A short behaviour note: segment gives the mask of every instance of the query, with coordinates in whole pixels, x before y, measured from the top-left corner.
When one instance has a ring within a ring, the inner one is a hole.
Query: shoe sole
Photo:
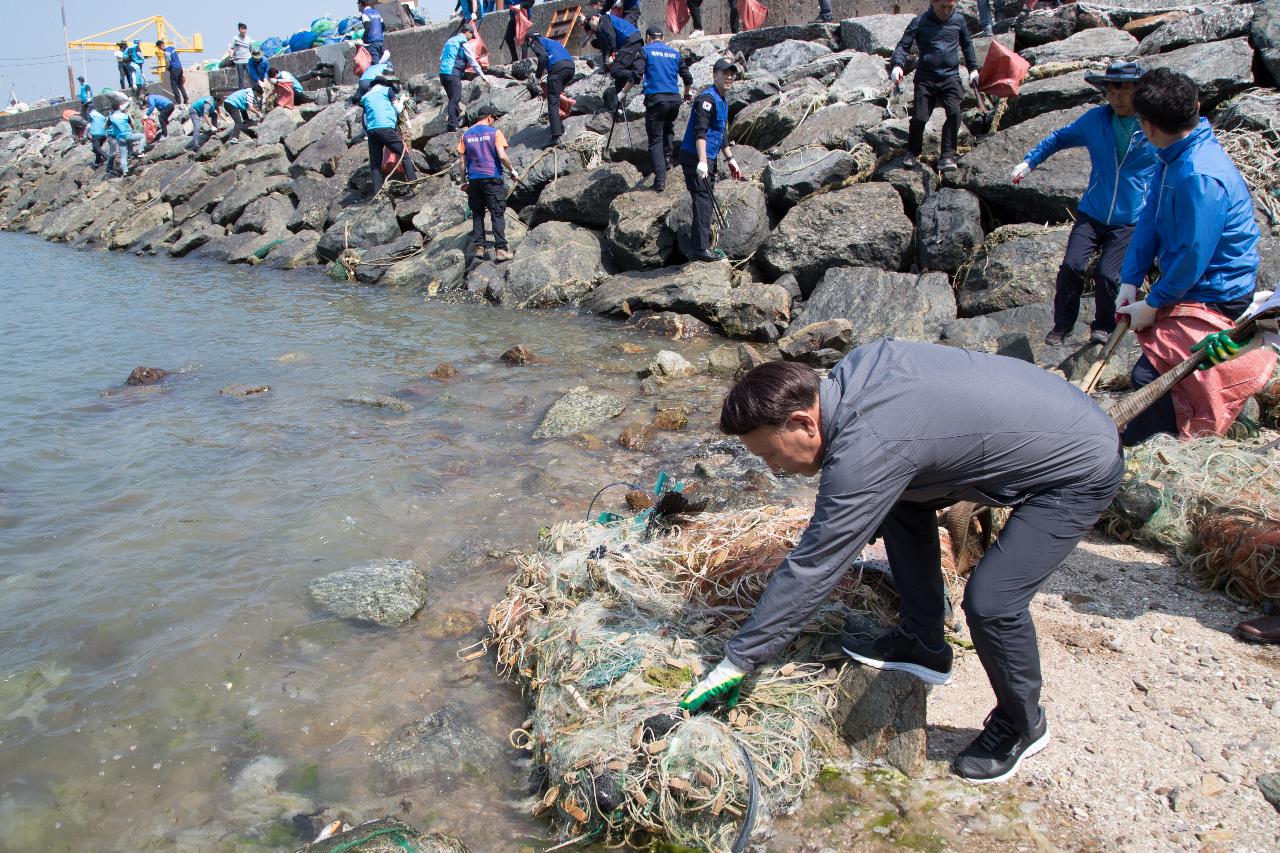
[[[977,779],[961,776],[962,780],[970,784],[979,785],[999,783],[1008,779],[1016,774],[1023,760],[1037,754],[1042,751],[1048,746],[1050,738],[1049,730],[1046,726],[1046,731],[1041,737],[1031,744],[1027,748],[1008,771],[999,776],[986,779]]]
[[[911,675],[928,684],[942,686],[949,685],[954,679],[952,673],[942,673],[917,664],[878,660],[859,655],[842,646],[844,653],[854,660],[864,665],[883,671],[900,671]]]

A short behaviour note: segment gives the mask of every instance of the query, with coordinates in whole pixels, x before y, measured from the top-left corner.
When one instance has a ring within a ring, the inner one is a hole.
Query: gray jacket
[[[1105,478],[1113,471],[1120,445],[1115,423],[1082,392],[1064,380],[1024,361],[948,347],[886,339],[853,350],[821,382],[819,395],[824,454],[814,515],[796,547],[776,570],[753,613],[725,649],[728,660],[749,672],[780,654],[816,612],[898,501],[944,504],[967,500],[989,505],[1015,505],[1029,496],[1069,483]]]

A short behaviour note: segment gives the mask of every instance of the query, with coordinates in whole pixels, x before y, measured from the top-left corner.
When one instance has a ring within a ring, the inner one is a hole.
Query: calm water
[[[591,494],[608,480],[656,475],[656,462],[612,444],[627,415],[599,430],[605,447],[574,441],[531,442],[530,434],[550,401],[576,383],[613,390],[628,402],[628,415],[647,418],[653,401],[638,397],[634,370],[646,357],[614,348],[628,338],[655,351],[671,343],[629,333],[617,324],[569,314],[430,305],[417,295],[334,285],[321,276],[71,250],[18,235],[0,238],[0,393],[0,850],[292,849],[289,816],[327,806],[360,819],[395,812],[424,828],[460,833],[474,850],[506,849],[543,831],[517,807],[527,776],[504,743],[525,715],[519,695],[493,678],[488,661],[461,662],[458,650],[482,636],[478,628],[459,638],[455,623],[483,619],[504,585],[509,564],[488,553],[536,540],[538,526],[582,513]],[[313,611],[305,591],[310,578],[382,557],[413,559],[431,571],[431,601],[416,621],[395,631],[362,630]],[[483,772],[435,772],[406,784],[389,782],[370,758],[375,745],[451,700],[502,757]],[[183,370],[158,390],[114,393],[134,366]],[[354,393],[395,393],[414,405],[402,416],[339,402]],[[509,369],[496,356],[517,342],[553,359],[549,365]],[[218,394],[232,383],[270,384],[267,396],[243,401]],[[442,383],[425,375],[443,361],[458,367],[458,378]]]

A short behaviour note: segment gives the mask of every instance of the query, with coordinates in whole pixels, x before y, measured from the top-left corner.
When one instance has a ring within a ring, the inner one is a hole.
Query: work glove
[[[1011,182],[1016,185],[1020,183],[1033,169],[1027,162],[1023,161],[1014,167],[1011,173],[1010,178]]]
[[[740,686],[746,673],[726,659],[720,662],[714,670],[694,686],[680,701],[679,706],[682,710],[697,712],[709,703],[721,702],[728,708],[734,708],[738,702]]]
[[[1198,351],[1206,353],[1209,357],[1207,361],[1199,365],[1198,370],[1208,370],[1238,356],[1247,344],[1238,343],[1231,339],[1228,331],[1225,330],[1210,334],[1191,347],[1192,351]]]
[[[976,70],[970,70],[968,76],[969,86],[972,91],[977,92],[979,79],[979,72]]]
[[[622,106],[618,106],[615,111],[614,116],[617,121],[625,122],[626,120],[625,110]]]
[[[1133,302],[1137,297],[1138,285],[1132,284],[1121,284],[1119,288],[1116,303],[1118,307],[1123,307]]]
[[[1123,306],[1117,309],[1117,315],[1129,315],[1131,323],[1131,329],[1136,332],[1148,327],[1154,322],[1158,309],[1151,305],[1144,299]]]
[[[739,181],[744,180],[744,175],[736,159],[732,158],[728,160],[728,167],[731,177],[735,180]]]
[[[706,179],[709,174],[709,167],[707,161],[700,161],[696,167],[696,174],[699,179]]]
[[[903,68],[895,66],[891,72],[891,82],[895,87],[901,83],[904,75]]]
[[[464,180],[461,185],[461,190],[464,194],[468,193],[469,189],[469,181]]]

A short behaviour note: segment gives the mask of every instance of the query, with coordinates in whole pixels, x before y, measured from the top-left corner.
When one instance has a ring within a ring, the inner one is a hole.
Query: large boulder
[[[792,302],[791,294],[780,285],[749,282],[732,288],[716,308],[716,320],[722,332],[730,337],[764,341],[772,341],[778,339],[790,321]]]
[[[1137,39],[1122,30],[1109,28],[1086,29],[1062,40],[1023,50],[1020,54],[1034,65],[1063,62],[1100,62],[1111,58],[1129,56],[1134,52],[1138,44]]]
[[[311,173],[315,173],[327,178],[335,175],[339,161],[348,153],[348,146],[345,140],[345,132],[337,127],[314,142],[291,163],[288,173],[296,179]]]
[[[492,295],[500,305],[515,308],[540,308],[575,303],[610,274],[608,255],[603,239],[596,231],[563,222],[548,221],[530,230],[506,268],[506,281],[500,292]]]
[[[1015,24],[1016,44],[1019,50],[1068,39],[1076,30],[1076,10],[1073,4],[1053,9],[1036,9],[1021,17]]]
[[[169,182],[162,190],[162,199],[176,207],[184,203],[206,186],[211,177],[207,170],[202,164],[192,163],[186,171]]]
[[[925,270],[938,270],[953,273],[968,260],[971,254],[983,241],[980,204],[978,198],[965,190],[942,188],[926,198],[919,209],[916,221],[917,250],[919,267]]]
[[[1275,83],[1280,83],[1280,0],[1262,0],[1255,5],[1255,12],[1250,31],[1250,40],[1257,50],[1259,59]]]
[[[258,144],[280,143],[304,122],[297,109],[277,108],[269,112],[255,128]]]
[[[842,100],[850,103],[868,100],[883,96],[888,86],[888,75],[883,57],[860,52],[853,55],[830,87],[834,95]]]
[[[552,183],[587,170],[587,162],[580,153],[554,148],[547,151],[531,148],[513,146],[508,152],[520,175],[520,179],[512,189],[508,201],[510,206],[518,210],[536,201],[544,188]]]
[[[592,429],[621,414],[626,408],[621,401],[609,395],[593,392],[586,386],[578,386],[569,391],[552,405],[532,435],[537,439],[560,437],[578,434]]]
[[[251,230],[260,233],[284,230],[293,216],[294,208],[288,196],[282,193],[272,193],[250,203],[236,221],[234,230],[239,231]]]
[[[129,247],[149,232],[172,222],[173,215],[171,206],[161,201],[156,201],[130,213],[127,217],[123,217],[111,232],[107,244],[107,248],[117,250]]]
[[[810,114],[827,103],[830,97],[829,92],[815,81],[807,79],[799,85],[759,102],[750,105],[739,114],[729,129],[730,140],[765,150],[783,141]]]
[[[771,161],[764,174],[764,187],[770,203],[781,210],[787,210],[802,199],[825,187],[841,183],[859,169],[859,162],[852,154],[842,150],[823,150],[811,148],[802,148]]]
[[[1004,222],[1061,222],[1071,217],[1086,187],[1091,166],[1088,153],[1082,148],[1061,151],[1038,167],[1017,186],[1008,179],[1012,166],[1022,161],[1030,150],[1052,131],[1074,121],[1089,108],[1082,106],[1073,109],[1043,114],[987,137],[959,160],[959,169],[951,175],[947,182],[977,194]]]
[[[1192,45],[1249,35],[1254,13],[1254,5],[1247,4],[1216,6],[1162,25],[1141,41],[1136,51],[1138,55],[1152,55]]]
[[[365,284],[376,284],[380,282],[389,267],[410,257],[419,254],[423,244],[423,237],[417,231],[410,231],[400,235],[390,243],[365,250],[356,269],[356,279]]]
[[[1101,103],[1103,99],[1101,92],[1093,85],[1085,81],[1085,72],[1073,72],[1024,83],[1020,88],[1019,96],[1011,101],[1000,126],[1006,128],[1043,114],[1068,109],[1087,104]]]
[[[880,163],[875,172],[873,180],[887,183],[898,192],[907,215],[915,219],[919,205],[938,187],[938,176],[932,169],[918,165],[908,167],[901,156]]]
[[[316,248],[321,235],[315,231],[301,230],[286,237],[283,243],[272,249],[265,262],[266,266],[279,269],[294,269],[317,263]]]
[[[765,195],[755,184],[727,181],[718,183],[715,192],[717,202],[724,217],[724,225],[717,216],[712,225],[712,244],[732,259],[745,259],[752,255],[770,235],[770,224]],[[667,216],[667,227],[675,234],[677,248],[682,255],[689,257],[692,253],[692,199],[686,193],[676,203]]]
[[[662,194],[646,189],[638,189],[618,195],[610,204],[608,210],[607,241],[614,260],[624,270],[660,267],[669,263],[676,249],[676,237],[670,225],[668,215],[680,200],[689,198],[682,181],[671,180]]]
[[[797,40],[787,40],[777,44],[756,50],[748,60],[746,71],[753,75],[766,75],[781,78],[792,69],[818,59],[833,54],[831,48],[816,42]]]
[[[1195,82],[1199,90],[1202,111],[1208,111],[1222,101],[1252,86],[1254,53],[1246,37],[1206,44],[1197,44],[1144,58],[1142,64],[1149,69],[1164,67],[1185,74]]]
[[[212,240],[226,235],[226,229],[221,226],[213,225],[206,216],[193,217],[182,224],[177,237],[172,240],[168,249],[169,254],[174,257],[183,257],[200,248]]]
[[[174,222],[182,222],[194,215],[211,209],[218,204],[237,186],[239,179],[235,172],[226,172],[209,180],[199,189],[190,195],[185,202],[174,205]]]
[[[238,175],[239,179],[236,184],[212,210],[211,215],[214,223],[228,225],[236,221],[251,203],[272,193],[284,193],[289,191],[291,182],[288,176],[281,174],[271,175],[263,174],[258,167],[253,167]]]
[[[904,14],[877,14],[858,17],[840,21],[840,43],[843,48],[888,57],[890,56],[914,15]]]
[[[1049,348],[1042,341],[1052,326],[1053,314],[1053,302],[1043,302],[1008,309],[976,317],[954,319],[943,327],[942,343],[974,350],[995,353],[1047,365],[1057,365],[1077,347],[1072,345]],[[1088,322],[1092,316],[1092,299],[1086,299],[1082,304],[1082,321]]]
[[[890,272],[866,267],[841,267],[828,270],[794,318],[787,336],[793,336],[811,324],[840,319],[850,322],[848,347],[853,348],[887,335],[906,340],[934,342],[939,339],[946,324],[955,318],[955,299],[946,275],[939,273],[914,274]]]
[[[1219,105],[1213,117],[1213,124],[1216,129],[1228,129],[1241,128],[1263,133],[1276,132],[1276,128],[1280,128],[1280,92],[1264,89],[1254,89],[1245,92]]]
[[[285,136],[283,140],[283,144],[290,158],[295,159],[310,145],[335,130],[342,129],[344,146],[349,113],[354,114],[360,109],[343,101],[327,106],[316,115]]]
[[[289,163],[284,147],[278,144],[263,144],[259,143],[224,147],[213,160],[205,165],[205,169],[213,176],[228,171],[240,172],[247,167],[265,163],[271,163],[271,167],[264,167],[263,171],[273,174],[283,174],[288,168]]]
[[[630,164],[622,163],[572,175],[555,181],[543,188],[533,212],[532,224],[555,220],[571,222],[590,227],[603,229],[608,225],[610,204],[614,198],[637,187],[641,180],[640,173]]]
[[[472,240],[472,223],[468,220],[439,233],[427,243],[422,256],[424,262],[419,268],[429,271],[430,277],[426,283],[436,282],[442,291],[458,291],[465,282],[469,261],[474,260],[474,246]],[[528,228],[517,218],[508,215],[506,219],[506,235],[509,251],[518,252]],[[492,239],[491,229],[488,238]]]
[[[810,197],[789,210],[756,255],[763,267],[775,276],[793,272],[805,293],[811,290],[830,267],[863,265],[898,270],[906,263],[913,240],[913,225],[903,212],[900,198],[892,187],[883,183],[860,184]]]
[[[813,22],[808,24],[781,26],[768,26],[753,30],[745,30],[732,36],[728,44],[728,52],[748,56],[760,50],[788,41],[811,42],[830,48],[835,46],[838,35],[838,25],[834,23]]]
[[[290,189],[296,203],[293,214],[286,226],[292,231],[308,230],[321,231],[328,225],[329,212],[334,203],[334,192],[329,182],[313,174],[293,179]]]
[[[969,317],[1050,300],[1054,297],[1057,270],[1062,261],[1070,229],[1067,225],[1053,228],[1026,224],[1016,224],[999,227],[991,233],[965,272],[957,277],[957,305],[960,316]]]
[[[341,209],[332,223],[322,236],[317,245],[317,256],[324,261],[331,261],[338,257],[345,248],[366,249],[391,243],[399,237],[401,233],[391,200],[384,197],[367,204],[356,204]]]
[[[771,150],[774,156],[782,155],[800,148],[819,146],[826,148],[851,150],[861,143],[865,132],[884,122],[884,108],[872,104],[862,103],[851,104],[836,103],[817,110]]]
[[[428,586],[426,574],[412,561],[384,559],[363,566],[353,567],[313,580],[307,587],[316,606],[343,618],[392,628],[410,619],[425,604]]]

